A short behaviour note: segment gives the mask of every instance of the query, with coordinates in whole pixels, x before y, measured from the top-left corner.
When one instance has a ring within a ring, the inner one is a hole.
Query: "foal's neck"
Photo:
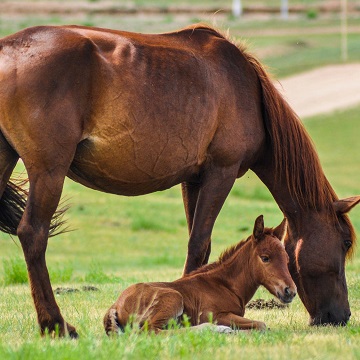
[[[213,276],[218,276],[221,280],[224,286],[237,296],[244,309],[246,304],[250,301],[253,296],[260,285],[257,280],[253,269],[251,255],[251,248],[252,246],[251,241],[248,241],[226,261],[213,271]]]

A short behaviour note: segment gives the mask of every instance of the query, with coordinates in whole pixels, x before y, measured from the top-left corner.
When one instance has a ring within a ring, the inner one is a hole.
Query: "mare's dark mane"
[[[232,41],[229,37],[205,25],[198,25],[195,29],[207,30],[216,36],[227,40],[237,47],[241,53],[252,66],[257,74],[262,86],[265,101],[263,107],[263,116],[269,140],[269,145],[273,156],[272,160],[275,165],[275,179],[284,179],[292,198],[297,201],[304,210],[318,210],[327,209],[332,216],[334,222],[340,226],[339,217],[341,217],[350,231],[350,237],[355,246],[356,240],[355,231],[347,214],[337,215],[333,207],[334,201],[340,200],[324,174],[315,146],[301,120],[276,88],[268,72],[255,56],[247,52],[245,44]],[[351,257],[356,247],[352,246],[346,257]]]

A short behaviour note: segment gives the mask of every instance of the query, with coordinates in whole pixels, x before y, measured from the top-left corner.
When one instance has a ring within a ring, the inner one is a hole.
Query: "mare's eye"
[[[344,242],[345,246],[348,251],[350,249],[352,245],[352,241],[348,240],[347,240],[345,241]]]
[[[260,256],[260,257],[262,261],[262,262],[267,263],[270,261],[269,257],[264,255],[262,256]]]

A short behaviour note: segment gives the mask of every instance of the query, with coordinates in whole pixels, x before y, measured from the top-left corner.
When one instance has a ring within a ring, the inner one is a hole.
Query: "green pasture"
[[[298,297],[286,310],[249,310],[245,313],[248,318],[265,321],[271,330],[263,333],[257,332],[233,335],[214,334],[209,331],[198,333],[188,332],[159,336],[131,333],[112,339],[107,339],[102,326],[102,317],[122,289],[134,282],[145,281],[170,281],[181,275],[187,247],[187,230],[179,185],[166,191],[135,198],[118,197],[93,191],[68,180],[65,184],[64,198],[71,206],[66,216],[71,231],[50,239],[47,254],[48,265],[54,288],[68,288],[79,290],[55,295],[66,320],[77,327],[80,337],[78,341],[43,339],[39,336],[35,313],[26,279],[26,269],[18,238],[0,234],[0,359],[7,359],[200,359],[288,359],[360,359],[360,252],[356,250],[354,258],[346,267],[352,316],[348,326],[343,328],[324,327],[310,328],[307,324],[307,314]],[[264,20],[250,19],[237,20],[225,15],[188,15],[158,14],[153,16],[57,15],[19,15],[6,16],[0,14],[0,37],[29,26],[43,24],[77,24],[108,27],[134,31],[161,32],[179,28],[194,22],[205,21],[226,30],[237,40],[244,39],[271,71],[280,77],[327,64],[340,62],[340,19],[334,14],[314,20],[303,15],[284,23],[275,15]],[[359,139],[360,107],[328,115],[306,119],[305,124],[316,145],[326,174],[340,198],[360,194],[360,144]],[[251,171],[237,181],[215,225],[211,262],[227,247],[251,233],[254,220],[260,214],[264,215],[266,226],[276,226],[282,221],[282,215],[268,191]],[[349,61],[359,61],[360,55],[358,19],[349,18]],[[351,211],[350,216],[358,234],[360,234],[360,207]],[[254,298],[271,298],[265,290],[260,289]],[[98,291],[86,291],[82,288],[89,285],[96,287]],[[205,0],[196,0],[191,4],[203,4]],[[17,170],[21,174],[22,168],[20,163]],[[139,0],[138,4],[147,2]]]

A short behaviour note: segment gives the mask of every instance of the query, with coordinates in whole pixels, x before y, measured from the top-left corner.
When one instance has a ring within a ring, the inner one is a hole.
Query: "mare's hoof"
[[[79,337],[78,333],[74,330],[74,331],[69,332],[69,335],[71,339],[78,339]]]
[[[79,337],[78,333],[76,331],[75,327],[74,327],[71,325],[67,323],[66,322],[66,326],[65,335],[67,335],[72,339],[78,339]]]

